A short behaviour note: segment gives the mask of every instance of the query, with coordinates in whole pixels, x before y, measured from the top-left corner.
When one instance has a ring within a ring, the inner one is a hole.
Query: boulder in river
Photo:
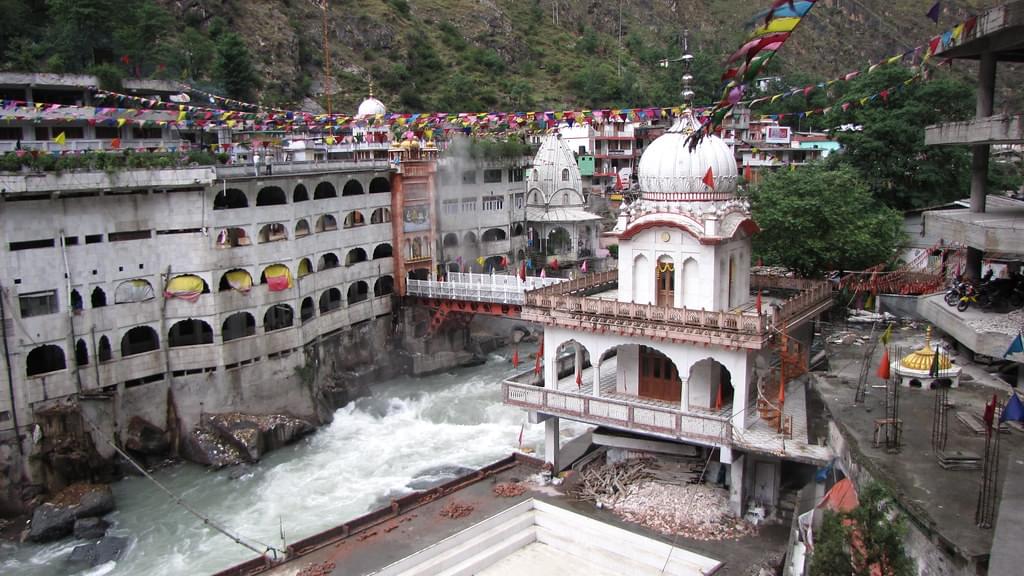
[[[36,508],[33,514],[28,539],[37,542],[43,542],[55,540],[73,533],[76,519],[102,516],[114,510],[114,500],[109,485],[87,484],[72,484],[56,494],[50,501]]]
[[[165,431],[141,417],[135,416],[129,422],[125,439],[125,446],[128,450],[149,455],[156,455],[165,454],[169,448],[169,443]]]
[[[314,431],[315,427],[305,420],[285,415],[250,415],[238,413],[228,413],[208,416],[203,423],[203,427],[216,433],[226,443],[230,444],[249,462],[256,462],[267,452],[284,446]]]
[[[80,518],[74,522],[73,531],[74,536],[79,539],[88,540],[98,539],[104,536],[109,525],[106,521],[98,517],[91,517],[87,518]]]
[[[208,466],[219,468],[239,464],[244,461],[243,456],[233,444],[226,442],[219,434],[204,428],[197,428],[191,432],[184,443],[185,455],[191,461]]]
[[[84,568],[98,566],[105,563],[118,560],[129,542],[125,537],[107,536],[94,543],[85,544],[75,547],[67,559],[67,562],[73,570],[80,570]]]

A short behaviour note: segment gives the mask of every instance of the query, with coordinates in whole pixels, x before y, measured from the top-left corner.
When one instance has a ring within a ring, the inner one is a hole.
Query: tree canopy
[[[215,74],[217,79],[223,86],[228,97],[243,100],[252,98],[255,88],[260,84],[254,68],[247,48],[239,35],[233,32],[224,32],[216,46]]]
[[[754,251],[766,264],[787,266],[804,276],[819,277],[829,270],[862,269],[893,259],[903,239],[901,214],[875,201],[868,187],[855,170],[846,165],[828,166],[821,162],[809,164],[797,170],[783,170],[770,174],[751,193],[752,213],[762,232],[754,237]]]

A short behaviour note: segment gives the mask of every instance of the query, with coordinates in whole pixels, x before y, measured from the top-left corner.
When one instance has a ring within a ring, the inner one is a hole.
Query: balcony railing
[[[799,291],[771,313],[711,311],[627,302],[589,297],[587,295],[609,290],[617,286],[618,270],[611,270],[526,293],[524,318],[545,322],[553,322],[573,327],[597,324],[614,331],[632,333],[641,332],[649,335],[691,341],[697,340],[750,348],[761,348],[769,335],[773,325],[792,322],[825,306],[831,296],[830,286],[825,282],[751,275],[751,287],[755,289],[772,288]]]
[[[603,424],[628,430],[636,430],[656,433],[680,439],[698,440],[719,446],[732,445],[732,428],[728,418],[630,402],[615,398],[597,397],[585,394],[561,391],[518,382],[513,378],[502,383],[503,403],[530,410],[592,423]]]

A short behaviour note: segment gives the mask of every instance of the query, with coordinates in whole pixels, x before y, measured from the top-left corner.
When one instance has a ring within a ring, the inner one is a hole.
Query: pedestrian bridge
[[[407,279],[406,292],[408,296],[445,300],[495,303],[522,306],[525,302],[525,292],[560,283],[566,279],[556,278],[528,277],[524,280],[513,274],[454,273],[453,271],[444,281]]]

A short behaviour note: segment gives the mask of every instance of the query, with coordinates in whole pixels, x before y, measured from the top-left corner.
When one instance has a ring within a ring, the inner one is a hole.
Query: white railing
[[[409,295],[454,300],[461,300],[522,305],[525,301],[525,292],[559,283],[564,279],[553,278],[527,277],[525,282],[515,275],[502,274],[456,273],[448,273],[448,277],[446,281],[408,279],[406,293]]]
[[[587,394],[561,391],[518,382],[518,377],[502,382],[503,403],[527,409],[587,422],[615,426],[629,430],[639,430],[663,434],[682,439],[697,439],[716,445],[732,445],[732,430],[729,418],[631,402],[617,398],[596,397]]]

